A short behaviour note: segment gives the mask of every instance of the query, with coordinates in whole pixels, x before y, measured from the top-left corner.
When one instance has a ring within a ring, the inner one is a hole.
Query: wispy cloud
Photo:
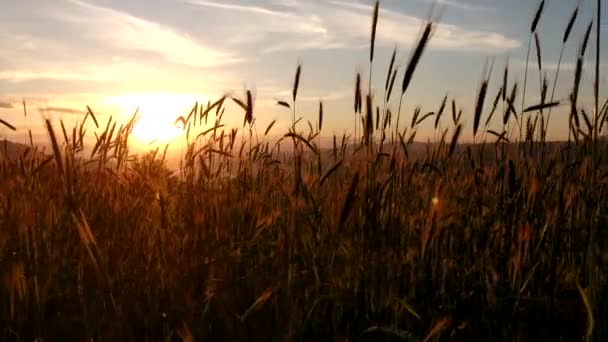
[[[130,62],[91,63],[80,62],[75,62],[70,66],[63,63],[52,63],[48,66],[38,64],[32,65],[26,68],[12,68],[0,71],[0,80],[5,80],[13,82],[25,82],[39,80],[72,81],[110,83],[118,84],[128,82],[132,84],[137,81],[142,82],[151,81],[155,79],[162,80],[169,77],[171,73],[148,65]],[[173,75],[180,74],[174,71]]]
[[[83,110],[73,109],[75,108],[50,106],[43,109],[47,112],[51,112],[59,114],[74,115],[81,115],[83,114]]]
[[[56,17],[81,28],[83,35],[96,40],[104,44],[112,44],[119,48],[126,50],[137,50],[155,53],[161,56],[168,62],[199,68],[213,67],[239,61],[235,57],[225,52],[207,46],[184,33],[179,32],[173,28],[114,9],[78,0],[69,0],[74,6],[55,13]]]
[[[434,3],[448,7],[458,8],[464,10],[476,10],[474,11],[482,10],[486,10],[490,8],[477,4],[471,3],[470,1],[456,0],[414,0],[416,1],[426,3]]]
[[[520,47],[521,43],[500,33],[494,32],[472,30],[455,24],[440,23],[429,45],[430,49],[464,51],[501,51]],[[401,44],[409,46],[415,42],[417,38],[424,19],[393,10],[381,9],[377,36],[380,43],[391,44],[395,42]],[[360,23],[368,20],[373,7],[369,5],[351,3],[343,1],[330,1],[335,5],[342,18],[339,22],[346,32],[352,32],[360,38],[369,38],[369,27]]]
[[[213,1],[201,0],[187,0],[188,3],[195,5],[204,6],[214,8],[227,10],[231,10],[248,13],[259,14],[282,17],[292,17],[291,13],[282,12],[259,6],[234,4],[230,3],[222,3]],[[290,5],[295,5],[295,2]]]
[[[317,0],[290,3],[289,11],[278,11],[265,7],[244,4],[220,2],[209,0],[187,0],[190,4],[217,9],[226,13],[219,13],[227,22],[238,21],[230,35],[234,37],[239,44],[254,44],[258,47],[263,46],[262,51],[273,52],[285,50],[350,48],[366,46],[369,36],[369,24],[371,20],[372,6],[364,4],[341,1],[322,2]],[[499,51],[519,47],[521,42],[496,32],[475,31],[453,24],[440,24],[429,48],[447,50],[474,51]],[[396,44],[409,45],[415,42],[424,19],[393,10],[382,9],[377,38],[378,44],[391,45]],[[243,17],[242,12],[247,12],[249,16]],[[459,5],[474,7],[457,2]],[[454,5],[451,0],[446,3]]]
[[[565,72],[569,72],[573,73],[576,69],[576,63],[570,62],[562,62],[559,66],[561,76]],[[551,61],[543,61],[542,64],[543,72],[549,71],[553,73],[557,70],[558,66],[557,62]],[[511,65],[519,69],[525,69],[526,65],[526,61],[518,59],[513,61]],[[531,60],[528,64],[529,71],[537,72],[537,62]],[[596,67],[594,63],[587,62],[583,64],[583,70],[591,70]],[[600,63],[600,68],[604,69],[608,64],[604,63]]]
[[[307,89],[303,89],[298,95],[297,101],[301,103],[323,101],[326,102],[335,101],[345,99],[352,96],[353,91],[349,88],[343,88],[335,90],[322,91],[315,89],[311,90]],[[276,87],[272,86],[262,89],[259,94],[263,96],[263,101],[258,101],[260,104],[276,106],[278,100],[290,99],[292,93],[291,89]]]
[[[0,109],[10,109],[14,108],[14,105],[12,103],[0,101]]]

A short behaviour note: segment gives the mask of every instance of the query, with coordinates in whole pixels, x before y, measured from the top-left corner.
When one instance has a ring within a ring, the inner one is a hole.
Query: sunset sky
[[[246,88],[254,89],[257,124],[262,129],[275,118],[280,124],[275,129],[286,128],[291,116],[275,102],[290,96],[294,72],[299,61],[303,64],[299,98],[302,115],[312,121],[316,119],[318,100],[324,100],[326,112],[324,129],[327,135],[352,131],[354,75],[358,70],[367,75],[373,0],[246,0],[240,1],[218,0],[54,0],[0,0],[0,117],[18,127],[22,139],[24,129],[31,128],[40,139],[45,139],[40,124],[40,110],[53,119],[79,120],[87,103],[102,116],[110,114],[126,118],[140,105],[143,119],[156,129],[171,124],[176,117],[188,112],[194,101],[213,101],[227,91],[241,96]],[[421,105],[424,112],[436,110],[446,92],[464,108],[465,117],[469,118],[486,59],[494,57],[494,68],[489,95],[493,96],[502,80],[502,70],[509,56],[512,76],[522,82],[530,24],[538,2],[531,0],[443,0],[438,2],[443,11],[440,24],[405,96],[403,117],[410,118],[413,106]],[[379,18],[373,88],[381,95],[392,48],[398,46],[398,65],[405,65],[432,3],[428,0],[382,0]],[[548,0],[539,29],[544,66],[552,83],[565,27],[577,2],[573,0]],[[557,98],[566,98],[572,85],[574,59],[586,27],[595,12],[595,1],[583,0],[579,17],[565,52]],[[592,66],[595,50],[594,36],[587,53],[582,103],[592,112]],[[530,59],[528,105],[536,104],[539,83],[534,51]],[[603,54],[601,87],[604,100],[608,88],[608,30],[602,25]],[[561,137],[566,132],[565,107],[554,114],[552,137]],[[237,124],[242,122],[242,114],[232,105],[228,118]],[[25,98],[29,111],[27,121],[23,118],[21,102]],[[421,137],[433,136],[428,126],[420,132]],[[0,137],[15,135],[0,126]],[[603,22],[608,22],[604,7]]]

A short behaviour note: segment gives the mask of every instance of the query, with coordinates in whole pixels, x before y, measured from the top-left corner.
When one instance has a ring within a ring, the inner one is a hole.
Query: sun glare
[[[116,107],[122,114],[124,118],[129,118],[139,107],[138,118],[133,128],[132,137],[137,143],[146,145],[159,144],[164,144],[174,142],[184,134],[183,128],[174,124],[177,117],[187,115],[189,111],[196,101],[201,101],[201,98],[193,95],[170,93],[142,93],[138,94],[126,94],[109,98],[107,99],[106,104]]]

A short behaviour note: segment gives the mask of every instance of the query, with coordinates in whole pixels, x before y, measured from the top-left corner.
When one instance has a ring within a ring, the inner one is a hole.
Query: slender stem
[[[532,38],[532,34],[531,32],[529,39],[526,62],[525,71],[524,82],[522,98],[522,108],[520,118],[521,123],[520,126],[520,140],[522,137],[522,131],[521,127],[523,126],[524,118],[524,114],[523,112],[525,108],[525,100],[527,81],[527,75],[529,62],[529,58],[531,45]]]
[[[368,87],[368,93],[371,103],[372,85],[372,61],[370,60],[369,74]],[[369,145],[371,146],[370,141],[372,137],[371,136],[366,139]],[[370,107],[372,108],[370,118],[372,118],[373,116],[373,106]],[[370,124],[366,121],[366,126]],[[372,133],[373,131],[373,121],[372,123]],[[364,134],[366,135],[369,133],[365,132]],[[364,127],[365,131],[366,130],[368,128]],[[366,118],[366,120],[369,119],[369,118]]]
[[[600,52],[601,22],[601,0],[597,0],[597,14],[596,37],[596,57],[595,74],[594,95],[595,99],[594,108],[595,112],[594,119],[594,130],[595,140],[597,141],[599,130],[599,96],[600,64]]]
[[[558,78],[561,65],[561,62],[563,57],[563,53],[565,48],[565,44],[562,44],[562,49],[561,47],[560,55],[558,61],[557,68],[554,81],[553,87],[550,100],[549,102],[553,102],[557,83]],[[544,124],[546,125],[545,130],[547,130],[551,115],[552,109],[550,107],[546,123]]]
[[[396,135],[399,136],[399,125],[401,109],[402,105],[403,95],[403,93],[400,98],[397,115],[396,125],[395,132],[396,130]]]

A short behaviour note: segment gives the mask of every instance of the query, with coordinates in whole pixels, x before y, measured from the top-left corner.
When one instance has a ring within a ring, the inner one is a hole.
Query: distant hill
[[[5,157],[10,160],[15,160],[24,155],[27,151],[31,149],[31,147],[27,145],[19,143],[12,142],[7,140],[0,140],[0,158]]]

